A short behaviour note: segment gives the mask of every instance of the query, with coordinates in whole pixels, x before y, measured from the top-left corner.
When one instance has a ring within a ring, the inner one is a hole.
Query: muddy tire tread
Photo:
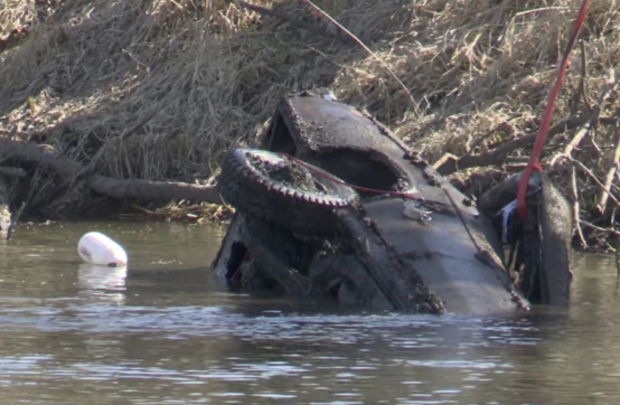
[[[320,195],[310,193],[268,180],[255,173],[239,155],[244,152],[237,150],[229,151],[224,160],[220,182],[220,192],[225,201],[237,209],[248,215],[260,218],[273,223],[283,228],[303,234],[318,235],[331,235],[337,231],[334,221],[333,209],[353,205],[357,200],[357,195],[354,190],[346,186],[334,183],[332,185],[339,195],[326,194]]]

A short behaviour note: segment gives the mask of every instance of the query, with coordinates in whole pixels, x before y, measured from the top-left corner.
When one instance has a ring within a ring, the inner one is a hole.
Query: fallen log
[[[139,198],[151,200],[180,200],[199,201],[217,204],[222,204],[217,185],[213,186],[204,186],[181,182],[156,181],[152,181],[140,179],[116,179],[99,175],[92,175],[89,179],[88,183],[91,188],[98,193],[111,197],[120,198]]]
[[[0,148],[5,158],[11,158],[21,162],[26,162],[46,166],[68,181],[75,182],[78,177],[82,177],[85,182],[93,191],[106,196],[116,198],[138,198],[152,200],[181,200],[198,201],[216,204],[222,204],[217,184],[213,185],[199,185],[181,182],[157,181],[152,181],[141,179],[117,179],[93,173],[81,164],[53,150],[47,150],[36,144],[28,142],[20,142],[0,137]]]
[[[21,178],[26,176],[26,171],[20,168],[10,167],[0,167],[0,176]]]

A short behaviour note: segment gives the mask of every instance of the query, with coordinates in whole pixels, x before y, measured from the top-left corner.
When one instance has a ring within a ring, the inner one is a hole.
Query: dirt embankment
[[[136,204],[148,209],[158,206],[134,195],[121,199],[97,189],[94,175],[112,179],[174,180],[207,188],[205,181],[216,171],[224,150],[245,142],[270,115],[276,103],[286,92],[315,86],[328,87],[343,101],[365,107],[433,163],[446,153],[454,154],[439,169],[474,196],[507,176],[523,168],[556,74],[556,70],[581,1],[425,0],[415,2],[362,0],[326,0],[315,3],[367,45],[371,55],[304,0],[267,1],[199,0],[6,0],[0,8],[0,139],[27,142],[52,155],[79,163],[69,178],[50,166],[14,153],[15,145],[0,151],[0,167],[24,169],[25,176],[3,175],[12,205],[19,207],[25,201],[25,214],[56,218],[106,212],[126,212]],[[617,65],[620,52],[620,13],[615,0],[592,1],[581,36],[583,47],[577,46],[554,114],[553,123],[542,165],[567,198],[576,199],[585,237],[605,235],[614,218],[618,200],[606,197],[605,187],[618,196],[617,168],[620,108],[615,81],[608,72]]]

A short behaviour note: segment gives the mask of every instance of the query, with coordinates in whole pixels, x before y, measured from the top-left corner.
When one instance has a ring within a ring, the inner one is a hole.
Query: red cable
[[[290,155],[285,153],[280,153],[284,156],[293,161],[297,163],[321,177],[352,188],[358,191],[373,193],[378,194],[385,194],[402,197],[408,199],[416,199],[411,193],[395,191],[383,190],[375,189],[352,185],[347,183],[328,173],[321,171],[315,170],[315,168],[307,163],[296,158]]]
[[[522,219],[525,219],[527,212],[525,197],[530,176],[534,169],[542,172],[539,159],[542,152],[547,133],[550,123],[555,101],[560,89],[569,62],[570,54],[578,36],[581,27],[585,18],[589,0],[583,0],[572,34],[566,48],[555,85],[550,95],[548,103],[535,141],[530,159],[519,183],[517,195],[517,211]]]

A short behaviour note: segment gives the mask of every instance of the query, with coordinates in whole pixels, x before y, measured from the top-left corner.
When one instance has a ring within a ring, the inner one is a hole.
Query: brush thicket
[[[250,1],[312,25],[330,36],[298,28],[295,24],[238,7],[233,0],[50,0],[46,3],[21,0],[7,0],[0,12],[0,40],[13,37],[11,47],[0,54],[0,130],[26,137],[34,136],[107,176],[191,181],[209,176],[217,169],[224,150],[245,142],[270,115],[275,105],[289,90],[328,85],[342,101],[365,107],[433,162],[447,151],[456,155],[483,153],[505,141],[535,132],[557,73],[557,67],[582,0],[543,1],[429,0],[406,2],[399,0],[323,0],[314,3],[351,31],[375,53],[370,55],[353,42],[334,39],[339,30],[302,0]],[[608,68],[616,66],[620,57],[620,4],[615,0],[592,1],[581,36],[587,55],[585,85],[587,98],[594,101],[601,90]],[[573,154],[601,178],[611,163],[616,128],[599,125]],[[554,121],[588,112],[583,101],[574,102],[581,80],[581,49],[576,47],[554,114]],[[600,190],[586,177],[580,177],[582,208],[592,211]],[[565,162],[549,170],[564,191],[568,185]],[[574,131],[558,135],[548,143],[548,151],[556,150],[572,138]],[[615,95],[602,107],[604,117],[615,113]],[[529,150],[516,150],[511,156],[511,163],[526,159]],[[501,176],[491,176],[495,183],[514,169],[503,167]],[[85,204],[73,204],[71,209],[79,213]],[[42,182],[58,180],[42,174]],[[407,88],[402,87],[391,74],[395,74]],[[475,169],[478,177],[488,169]],[[470,177],[470,171],[456,175]]]

